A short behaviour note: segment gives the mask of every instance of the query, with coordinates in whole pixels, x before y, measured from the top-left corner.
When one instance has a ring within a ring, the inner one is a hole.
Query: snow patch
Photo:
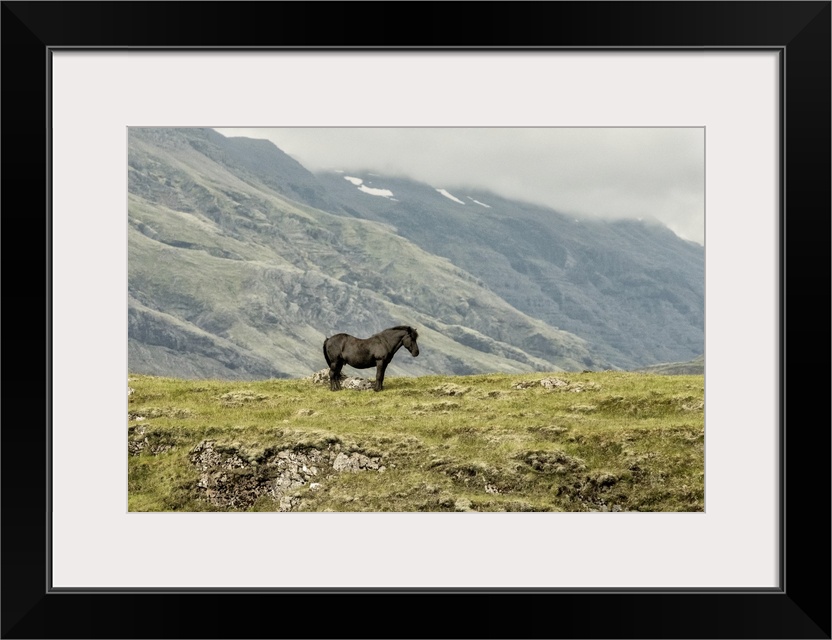
[[[468,195],[469,200],[483,207],[487,208],[491,208],[491,206],[477,200],[469,196]]]
[[[385,189],[367,187],[366,185],[360,185],[359,190],[370,195],[379,196],[390,198],[394,195],[392,191]]]
[[[370,195],[392,198],[393,192],[387,189],[374,188],[366,186],[363,179],[351,176],[343,176],[343,178],[356,186],[358,186],[360,191]]]
[[[460,204],[464,205],[465,203],[461,200],[457,198],[444,189],[439,188],[435,190],[440,193],[442,195]]]

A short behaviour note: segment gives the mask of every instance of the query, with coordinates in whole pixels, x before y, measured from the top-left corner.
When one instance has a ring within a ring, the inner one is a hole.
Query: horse
[[[373,389],[377,392],[382,390],[385,371],[398,349],[403,346],[415,357],[419,355],[419,348],[417,343],[418,333],[414,328],[407,326],[396,326],[384,330],[365,339],[357,338],[345,333],[340,333],[325,339],[323,346],[324,357],[330,370],[330,389],[335,392],[341,389],[340,378],[342,366],[346,364],[358,369],[363,369],[376,366],[376,379]]]

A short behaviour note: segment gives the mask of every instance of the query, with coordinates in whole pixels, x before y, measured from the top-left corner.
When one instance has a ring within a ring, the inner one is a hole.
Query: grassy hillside
[[[704,382],[702,376],[667,376],[611,371],[594,373],[397,377],[386,378],[384,392],[344,390],[336,393],[311,379],[271,380],[255,382],[180,379],[133,375],[128,379],[128,486],[130,511],[704,511]]]

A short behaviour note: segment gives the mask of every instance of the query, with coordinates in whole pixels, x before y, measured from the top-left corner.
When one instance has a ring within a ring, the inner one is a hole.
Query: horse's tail
[[[328,367],[331,367],[331,362],[327,349],[327,343],[329,342],[329,338],[328,338],[324,340],[323,349],[323,353]]]

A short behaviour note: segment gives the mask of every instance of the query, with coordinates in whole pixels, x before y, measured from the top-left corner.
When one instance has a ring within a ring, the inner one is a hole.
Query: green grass
[[[249,382],[199,381],[131,375],[128,411],[129,511],[626,511],[704,511],[704,383],[702,375],[668,376],[618,372],[595,373],[401,377],[387,378],[384,392],[342,390],[338,393],[304,379]],[[539,383],[543,378],[557,378],[559,386],[548,389]]]

